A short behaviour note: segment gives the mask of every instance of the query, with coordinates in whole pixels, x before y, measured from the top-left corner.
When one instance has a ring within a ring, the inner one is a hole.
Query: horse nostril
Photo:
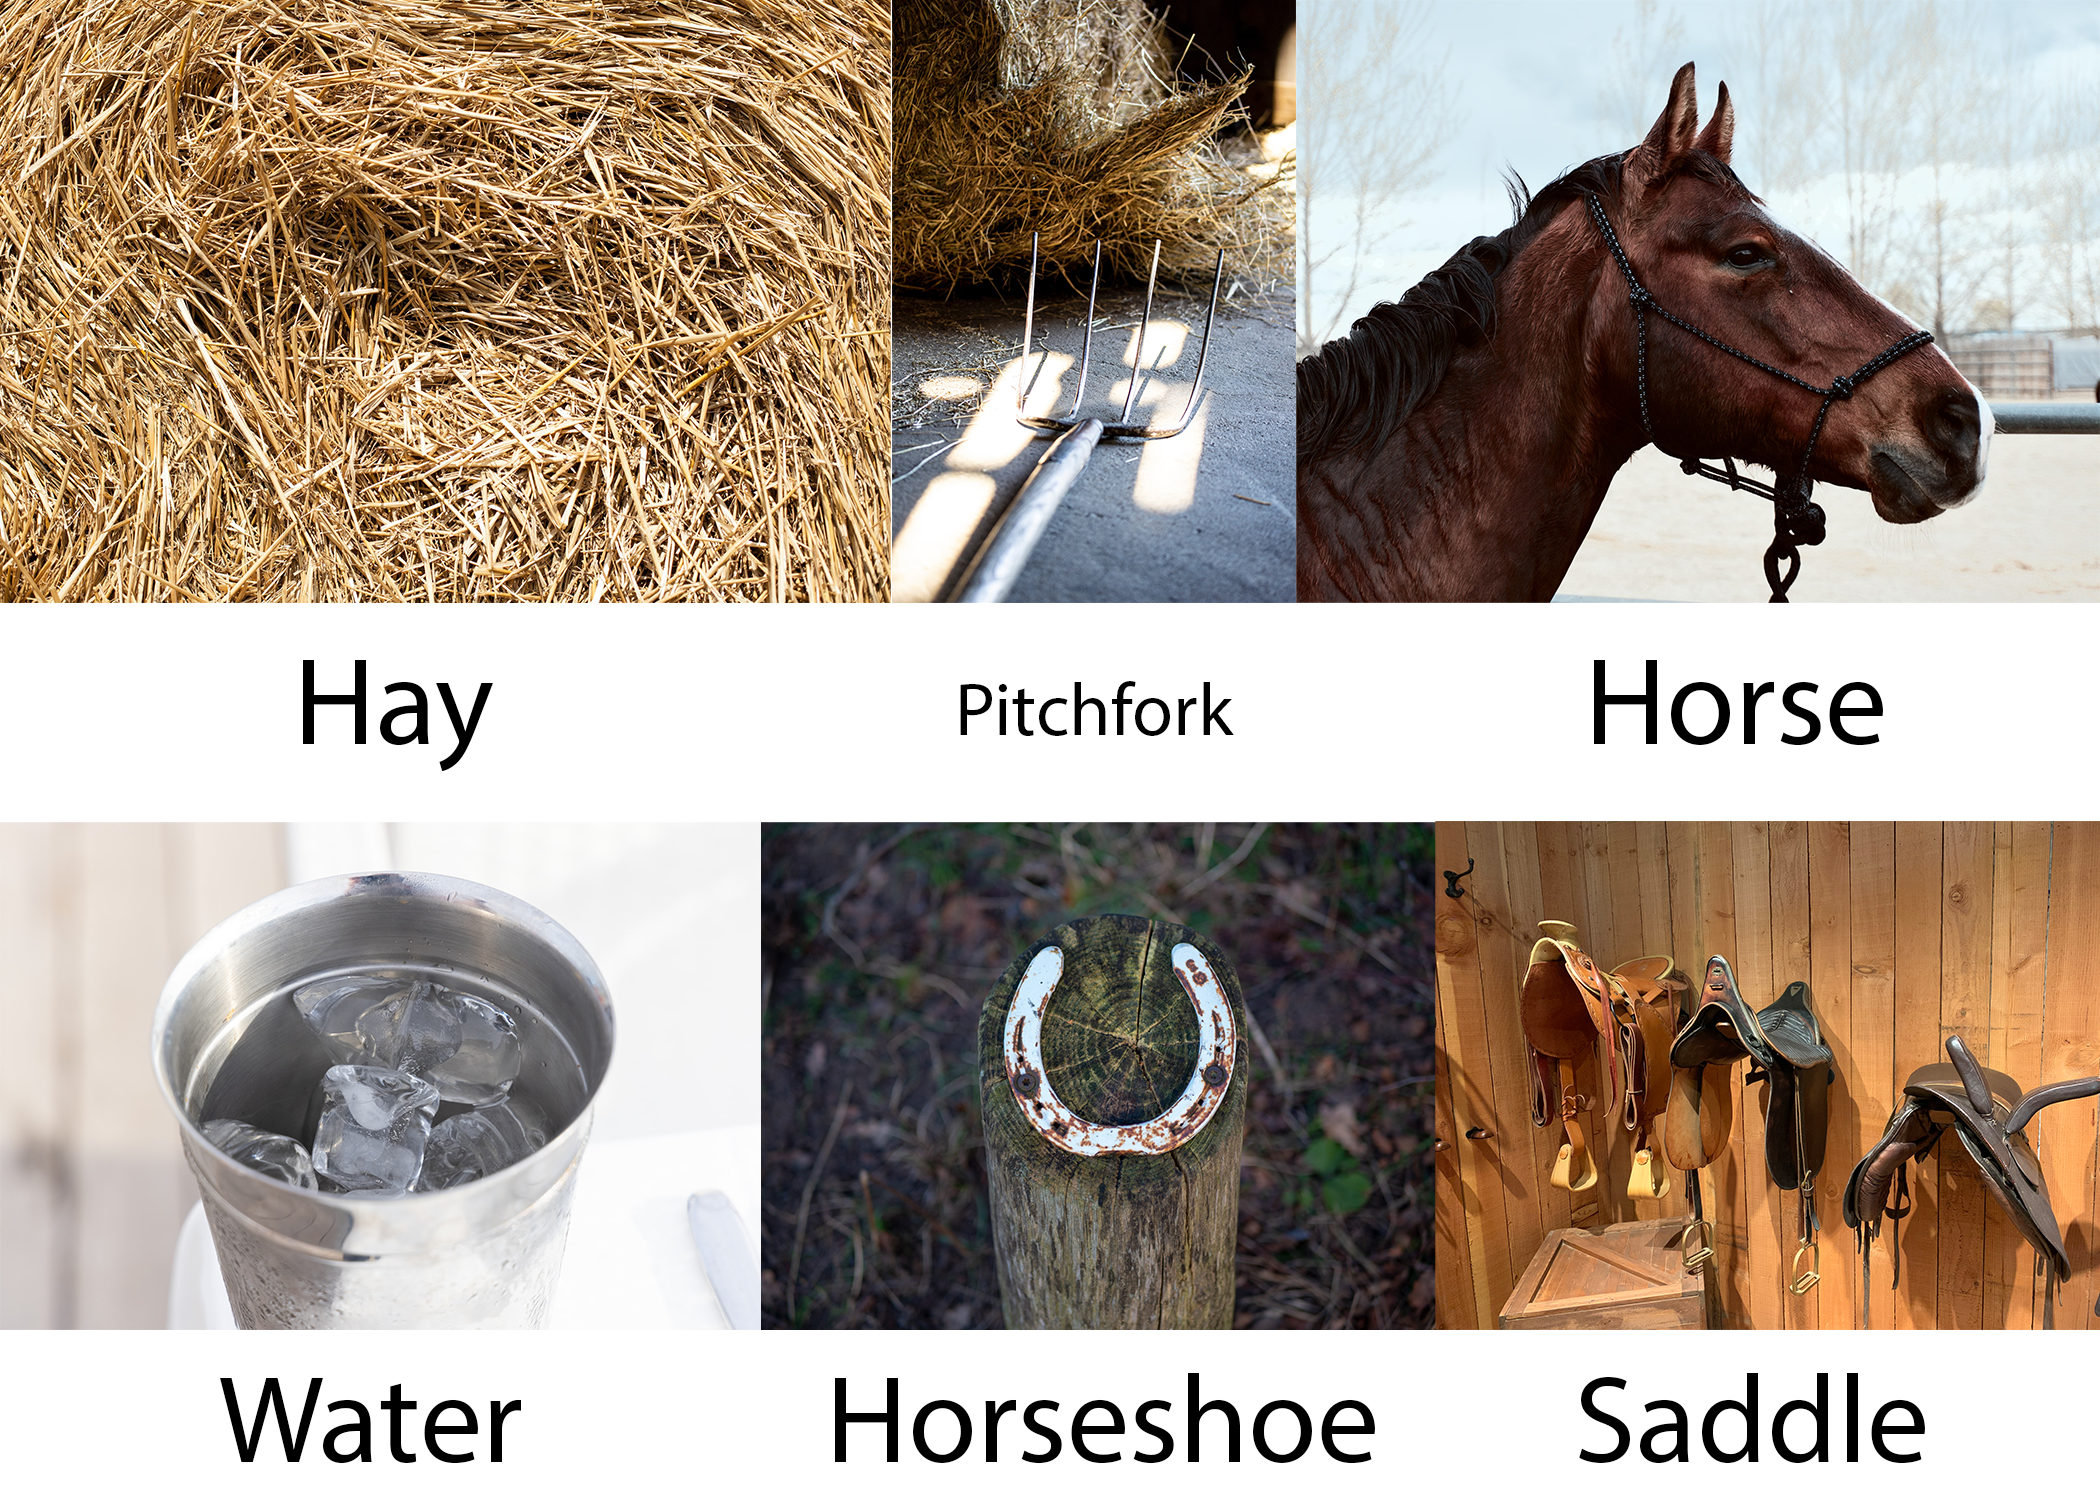
[[[1975,459],[1980,439],[1980,414],[1975,396],[1967,390],[1948,391],[1936,405],[1927,428],[1937,447],[1958,462],[1967,463]]]

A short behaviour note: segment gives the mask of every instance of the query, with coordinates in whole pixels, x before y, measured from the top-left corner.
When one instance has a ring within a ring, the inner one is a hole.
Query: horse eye
[[[1739,269],[1748,269],[1756,266],[1765,261],[1766,257],[1762,249],[1754,244],[1746,244],[1735,247],[1726,256],[1727,263]]]

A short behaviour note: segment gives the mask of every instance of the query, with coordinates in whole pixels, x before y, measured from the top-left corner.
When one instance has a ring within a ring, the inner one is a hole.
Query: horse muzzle
[[[1972,501],[1982,490],[1993,419],[1982,396],[1965,384],[1957,388],[1941,388],[1922,398],[1914,412],[1913,431],[1900,438],[1892,436],[1871,445],[1869,492],[1877,514],[1893,524],[1916,524]]]

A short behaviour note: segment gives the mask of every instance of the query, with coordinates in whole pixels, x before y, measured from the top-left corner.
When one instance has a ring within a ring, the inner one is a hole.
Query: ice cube
[[[293,1003],[340,1063],[380,1066],[420,1074],[458,1049],[462,1036],[456,1012],[440,998],[450,994],[430,981],[382,973],[363,973],[336,976],[299,987],[293,994]]]
[[[443,1058],[412,1070],[433,1083],[446,1101],[485,1106],[505,1099],[522,1066],[523,1051],[516,1023],[502,1010],[475,996],[439,989],[433,1002],[451,1016],[459,1041]]]
[[[325,1104],[312,1151],[313,1168],[341,1189],[405,1193],[415,1186],[439,1101],[438,1092],[430,1083],[394,1068],[345,1063],[328,1069],[323,1080]]]
[[[304,1020],[342,1061],[352,1061],[365,1044],[358,1028],[366,1012],[411,987],[415,981],[395,976],[376,974],[341,975],[303,985],[293,991],[292,1001]]]
[[[245,1167],[296,1187],[313,1190],[319,1185],[307,1148],[293,1138],[257,1129],[239,1120],[216,1119],[202,1124],[201,1133],[217,1149]]]
[[[433,1191],[463,1185],[493,1174],[532,1154],[546,1144],[547,1136],[541,1116],[528,1102],[515,1098],[441,1120],[432,1130],[425,1152],[423,1172],[416,1191]]]

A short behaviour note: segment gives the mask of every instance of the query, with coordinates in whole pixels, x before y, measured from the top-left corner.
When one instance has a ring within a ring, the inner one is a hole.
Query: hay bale
[[[875,0],[805,6],[790,0],[0,0],[0,597],[15,599],[881,599],[887,590],[888,23]]]
[[[945,291],[1028,265],[1031,231],[1038,232],[1047,265],[1084,266],[1098,237],[1116,270],[1143,277],[1154,239],[1163,240],[1162,268],[1207,282],[1216,252],[1224,248],[1237,271],[1273,281],[1289,276],[1292,203],[1289,172],[1252,181],[1230,162],[1215,137],[1236,111],[1247,77],[1192,91],[1181,88],[1168,61],[1162,23],[1138,0],[902,0],[898,10],[896,108],[896,280],[901,287]]]

